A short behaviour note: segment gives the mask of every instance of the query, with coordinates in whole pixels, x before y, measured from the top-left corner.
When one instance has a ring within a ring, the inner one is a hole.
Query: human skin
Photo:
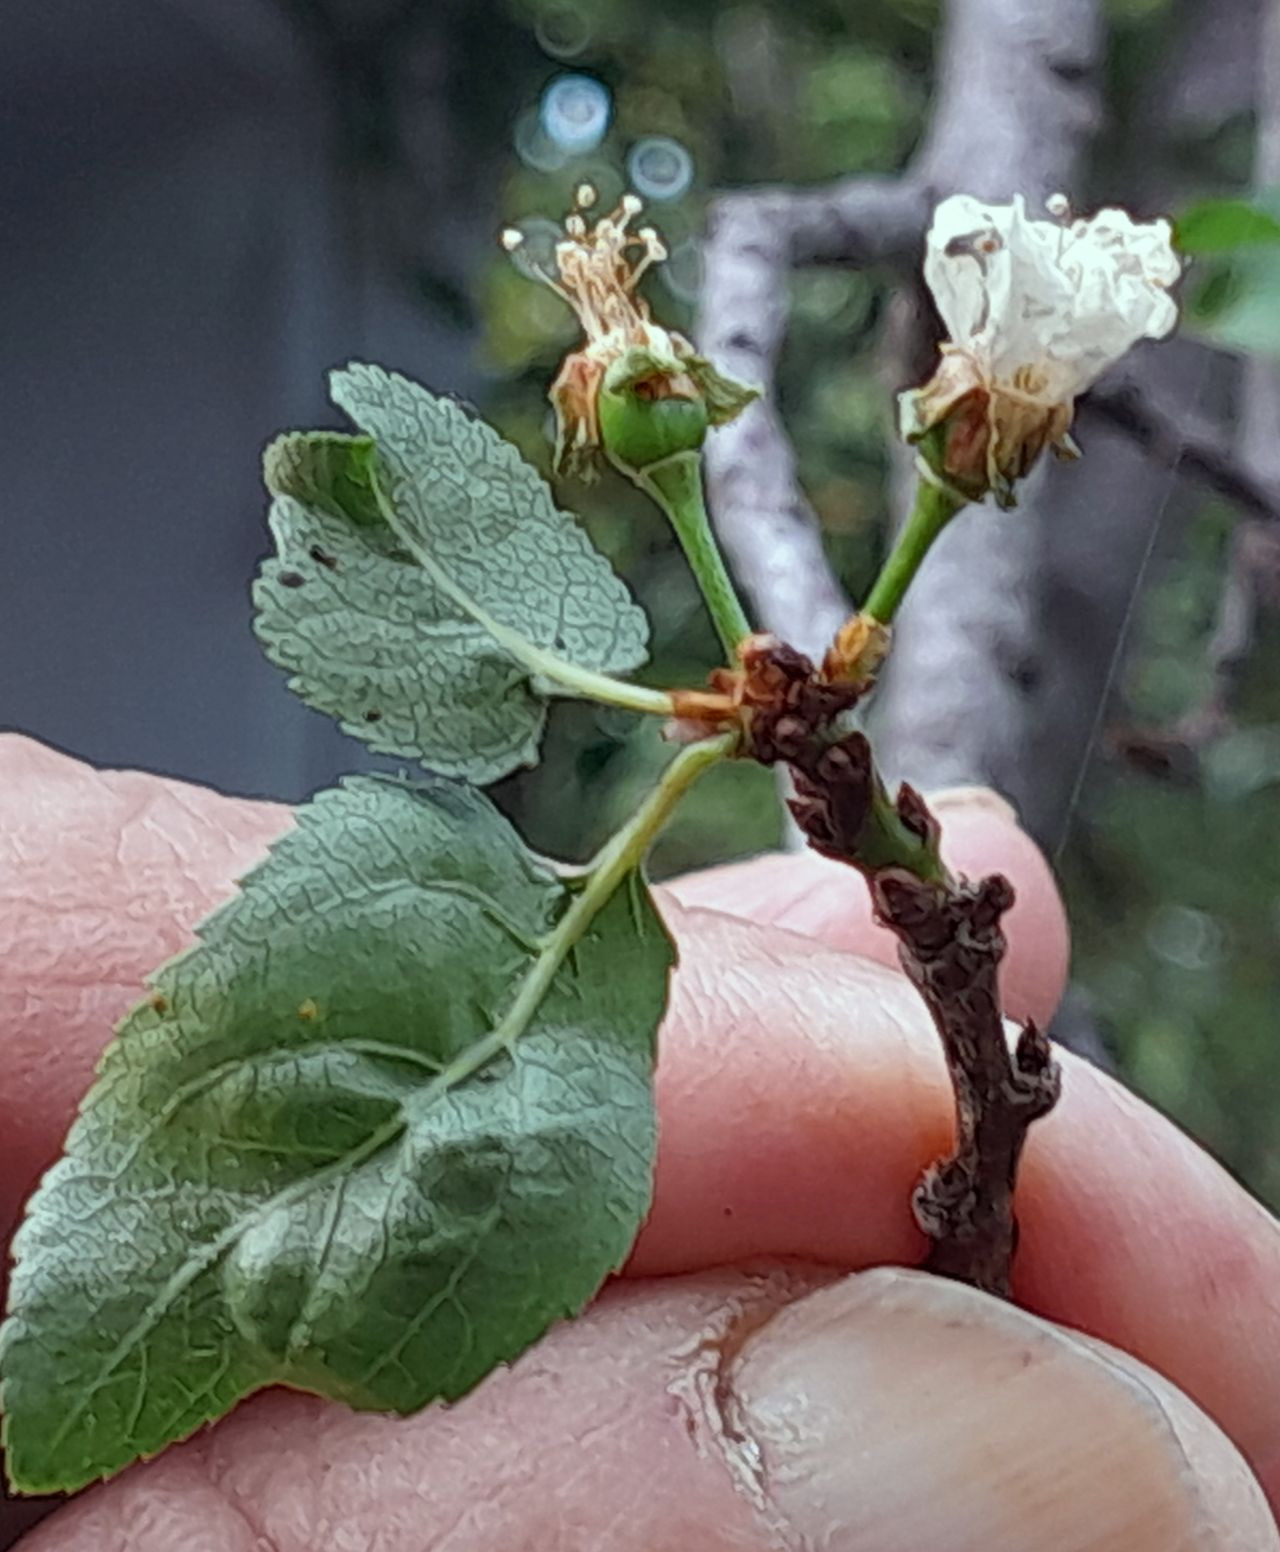
[[[870,1413],[865,1390],[837,1385],[823,1420],[768,1443],[781,1403],[847,1366],[866,1376],[855,1333],[875,1283],[842,1275],[879,1264],[918,1265],[924,1250],[907,1205],[918,1170],[947,1146],[950,1097],[935,1036],[851,872],[813,858],[771,858],[678,881],[660,894],[680,954],[657,1074],[661,1137],[654,1209],[626,1270],[590,1310],[457,1406],[399,1419],[371,1416],[279,1390],[251,1399],[222,1424],[60,1509],[22,1544],[32,1552],[302,1552],[318,1546],[398,1552],[616,1548],[616,1552],[807,1546],[897,1552],[892,1534],[869,1541],[814,1494],[840,1471]],[[131,772],[95,772],[30,740],[0,736],[0,1048],[5,1124],[0,1127],[0,1214],[7,1229],[59,1144],[109,1031],[149,970],[173,952],[290,820],[286,811]],[[1179,1131],[1094,1069],[1064,1056],[1064,1100],[1030,1135],[1019,1192],[1018,1304],[1137,1356],[1192,1397],[1240,1447],[1273,1502],[1280,1503],[1280,1227]],[[1063,987],[1067,928],[1048,868],[999,800],[969,792],[936,799],[950,862],[964,872],[1006,871],[1018,890],[1002,987],[1009,1016],[1047,1021]],[[941,1526],[964,1520],[924,1449],[895,1464],[894,1493],[935,1505]],[[986,1373],[934,1365],[954,1395],[982,1404]],[[1026,1330],[983,1325],[997,1351],[1042,1351]],[[965,1414],[968,1433],[1006,1426],[994,1384],[986,1423]],[[1047,1358],[1041,1387],[1051,1407],[1070,1389]],[[940,1552],[968,1552],[960,1529],[928,1540]]]

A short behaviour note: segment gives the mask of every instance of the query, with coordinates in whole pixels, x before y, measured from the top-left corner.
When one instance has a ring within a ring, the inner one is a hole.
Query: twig
[[[1097,414],[1128,434],[1152,457],[1167,466],[1188,473],[1251,516],[1274,521],[1280,518],[1280,482],[1256,469],[1233,448],[1220,427],[1213,426],[1197,417],[1173,416],[1157,407],[1134,383],[1097,386],[1081,404],[1083,415]]]
[[[1028,1127],[1052,1108],[1060,1091],[1060,1073],[1047,1039],[1029,1023],[1010,1052],[1000,1011],[997,974],[1006,946],[1000,923],[1015,898],[1009,882],[996,874],[975,885],[951,877],[939,856],[939,827],[919,794],[904,784],[892,800],[875,768],[869,742],[860,731],[838,734],[839,719],[856,701],[861,688],[834,682],[803,655],[769,637],[754,637],[743,654],[732,705],[741,713],[745,752],[765,765],[788,764],[797,788],[791,811],[814,850],[857,868],[868,880],[877,917],[898,939],[901,965],[923,999],[939,1033],[955,1097],[956,1143],[950,1155],[928,1168],[912,1199],[917,1220],[932,1242],[927,1268],[1006,1297],[1017,1236],[1013,1205],[1016,1172]]]
[[[1014,890],[1003,876],[993,875],[976,884],[946,876],[921,877],[921,868],[887,864],[877,842],[886,830],[884,790],[875,772],[867,740],[855,732],[828,749],[810,750],[792,762],[797,791],[792,811],[816,850],[857,867],[868,878],[877,919],[898,937],[900,965],[922,997],[940,1037],[955,1098],[956,1140],[952,1153],[927,1169],[912,1198],[917,1222],[932,1241],[926,1269],[1007,1297],[1017,1234],[1013,1203],[1017,1169],[1028,1127],[1054,1107],[1060,1091],[1060,1071],[1045,1036],[1029,1022],[1010,1053],[1001,1016],[997,976],[1006,947],[1000,920],[1014,902]],[[920,796],[904,784],[890,808],[900,830],[916,838],[923,856],[936,856],[937,826]]]
[[[715,204],[705,254],[706,270],[698,335],[702,349],[731,376],[764,388],[762,399],[709,441],[706,460],[710,505],[724,549],[761,625],[811,656],[819,658],[852,608],[826,557],[819,522],[800,488],[791,446],[770,393],[776,359],[786,329],[789,274],[795,265],[833,261],[869,263],[903,256],[918,243],[929,206],[922,193],[909,185],[861,178],[816,191],[767,190],[729,195]]]
[[[991,875],[977,884],[961,883],[942,891],[900,871],[887,871],[873,879],[873,898],[878,919],[898,936],[901,967],[923,998],[940,1036],[955,1097],[956,1141],[952,1154],[927,1169],[912,1198],[917,1222],[933,1243],[925,1267],[1007,1298],[1018,1229],[1012,1206],[1016,1174],[1028,1127],[1051,1110],[1060,1095],[1061,1075],[1047,1039],[1033,1023],[1027,1023],[1010,1053],[999,1006],[997,972],[1006,947],[1000,922],[1014,900],[1013,889],[1002,875]]]

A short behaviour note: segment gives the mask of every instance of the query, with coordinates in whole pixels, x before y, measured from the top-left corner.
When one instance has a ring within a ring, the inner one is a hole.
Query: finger
[[[432,1408],[407,1420],[366,1415],[283,1392],[256,1398],[222,1425],[77,1501],[23,1544],[31,1552],[303,1552],[338,1545],[402,1552],[448,1547],[463,1552],[687,1552],[773,1552],[780,1547],[823,1547],[829,1552],[988,1552],[1275,1552],[1280,1542],[1259,1489],[1224,1436],[1184,1399],[1138,1365],[952,1283],[887,1271],[826,1283],[821,1272],[777,1269],[616,1286],[590,1311],[450,1409]]]
[[[724,915],[672,906],[667,910],[681,953],[657,1076],[661,1133],[654,1208],[629,1266],[635,1275],[683,1273],[764,1253],[851,1267],[920,1263],[925,1246],[909,1212],[910,1194],[923,1166],[944,1152],[951,1136],[952,1100],[936,1036],[922,1005],[904,978],[846,953]],[[1063,1100],[1030,1134],[1017,1193],[1022,1237],[1014,1273],[1017,1302],[1134,1353],[1189,1393],[1239,1444],[1280,1504],[1280,1226],[1179,1130],[1091,1066],[1064,1054]]]
[[[906,1204],[921,1166],[946,1148],[951,1104],[932,1029],[903,979],[811,940],[671,904],[667,912],[683,946],[658,1079],[662,1133],[654,1213],[636,1252],[633,1270],[672,1273],[768,1254],[793,1255],[848,1267],[918,1260],[923,1249]],[[1280,1495],[1280,1249],[1275,1224],[1178,1132],[1089,1069],[1071,1063],[1063,1106],[1033,1133],[1024,1173],[1018,1295],[1033,1307],[1132,1350],[1183,1386],[1225,1424]],[[115,783],[63,761],[59,790],[38,783],[36,819],[28,818],[6,875],[19,900],[61,902],[1,965],[8,1019],[0,1022],[0,1058],[20,1075],[50,1062],[50,1083],[30,1082],[16,1107],[28,1165],[53,1157],[115,1013],[133,999],[138,981],[258,854],[284,814],[263,804],[247,809],[189,788],[155,797],[153,778],[133,777],[130,802],[107,803]],[[92,991],[92,959],[110,946],[110,989],[101,1006]],[[158,944],[157,901],[173,940]],[[97,824],[80,816],[100,801]]]
[[[928,800],[942,827],[942,853],[952,870],[972,878],[999,871],[1014,881],[1018,899],[1004,922],[1010,949],[1000,972],[1005,1009],[1012,1018],[1049,1023],[1061,997],[1068,969],[1069,937],[1064,909],[1049,865],[1031,839],[1019,828],[1013,809],[989,789],[967,788],[937,793]],[[897,941],[873,922],[867,884],[854,869],[806,851],[794,854],[775,854],[690,874],[669,882],[663,889],[687,906],[702,906],[813,937],[832,947],[855,952],[896,967]]]
[[[189,943],[192,927],[227,894],[232,881],[250,868],[289,821],[287,808],[230,798],[181,782],[128,771],[99,772],[26,737],[0,733],[0,942],[0,1094],[5,1126],[0,1174],[0,1226],[7,1228],[56,1151],[116,1020],[140,994],[143,976]]]

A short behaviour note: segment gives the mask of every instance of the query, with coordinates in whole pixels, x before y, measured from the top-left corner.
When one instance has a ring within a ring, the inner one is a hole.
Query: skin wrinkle
[[[123,1493],[110,1487],[92,1489],[80,1498],[68,1518],[73,1518],[72,1540],[64,1544],[61,1522],[45,1522],[23,1542],[23,1552],[38,1552],[42,1546],[62,1550],[65,1544],[84,1552],[192,1552],[281,1552],[238,1506],[210,1482],[196,1444],[182,1447],[189,1455],[143,1492],[131,1486]]]
[[[249,1544],[253,1552],[283,1552],[272,1537],[268,1534],[259,1515],[251,1513],[249,1507],[221,1489],[211,1475],[210,1481],[222,1502],[243,1526],[253,1539]]]
[[[768,1535],[768,1545],[790,1552],[802,1552],[801,1542],[771,1499],[762,1450],[749,1431],[733,1390],[733,1376],[744,1348],[767,1328],[778,1312],[793,1300],[756,1309],[739,1307],[731,1323],[709,1340],[704,1338],[696,1350],[686,1384],[685,1405],[691,1396],[695,1407],[690,1418],[691,1437],[706,1451],[718,1455],[738,1488],[758,1514]],[[815,1270],[812,1281],[795,1292],[794,1299],[799,1302],[834,1279],[830,1272],[825,1279]]]

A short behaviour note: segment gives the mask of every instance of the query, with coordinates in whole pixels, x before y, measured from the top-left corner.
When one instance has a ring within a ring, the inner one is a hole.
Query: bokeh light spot
[[[543,93],[539,113],[541,128],[548,139],[566,153],[575,154],[595,149],[601,142],[608,128],[612,111],[612,101],[608,89],[593,77],[581,74],[565,74],[554,79]]]
[[[550,138],[543,129],[540,113],[535,109],[530,109],[520,115],[516,122],[513,137],[516,152],[525,165],[537,172],[548,173],[556,172],[563,168],[569,159],[564,149]]]
[[[681,198],[692,185],[694,169],[693,159],[689,151],[676,140],[663,136],[651,136],[637,142],[629,153],[627,167],[630,184],[643,198],[655,202],[672,201]]]
[[[578,56],[586,49],[591,37],[590,22],[585,12],[576,6],[565,4],[547,9],[535,24],[535,39],[544,52],[553,57],[566,60]]]

